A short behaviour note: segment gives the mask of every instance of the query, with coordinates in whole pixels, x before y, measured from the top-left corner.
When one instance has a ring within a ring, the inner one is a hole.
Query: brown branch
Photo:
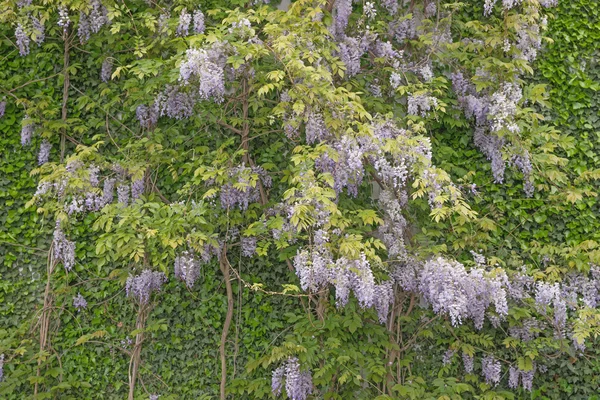
[[[129,393],[128,400],[134,400],[135,386],[141,360],[140,359],[142,345],[144,338],[143,336],[149,309],[148,305],[140,304],[140,306],[136,322],[136,330],[140,331],[136,335],[136,340],[130,361],[129,372]]]
[[[64,80],[63,87],[62,116],[62,120],[66,125],[67,115],[67,104],[69,96],[70,77],[68,69],[69,67],[69,51],[68,32],[68,28],[63,31],[64,48],[63,67]],[[60,160],[61,164],[64,160],[66,147],[66,127],[63,127],[62,132],[60,146]]]
[[[44,295],[44,303],[40,320],[39,343],[39,352],[37,365],[36,376],[40,377],[41,373],[42,353],[46,348],[48,340],[48,336],[52,303],[51,286],[51,276],[54,270],[55,264],[53,256],[53,245],[51,245],[47,257],[47,278]],[[38,390],[38,383],[37,379],[34,388],[34,397],[37,396]]]
[[[7,93],[11,93],[17,90],[34,83],[44,81],[60,75],[60,73],[56,73],[46,77],[37,79],[29,81],[21,85],[7,91]]]
[[[217,120],[217,123],[231,130],[239,135],[242,135],[242,130],[239,129],[234,127],[231,125],[221,120]]]
[[[230,265],[226,253],[226,246],[224,246],[222,251],[221,258],[219,263],[221,271],[223,274],[226,287],[227,297],[227,311],[221,337],[219,350],[220,354],[221,366],[220,396],[220,400],[226,400],[226,392],[225,394],[227,375],[227,370],[225,349],[228,333],[233,317],[233,307],[234,301],[232,288],[230,278]]]

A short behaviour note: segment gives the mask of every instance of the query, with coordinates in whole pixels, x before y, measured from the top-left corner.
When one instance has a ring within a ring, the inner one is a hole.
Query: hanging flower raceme
[[[80,311],[87,308],[87,302],[83,296],[79,293],[78,294],[78,295],[74,297],[73,302],[73,307],[77,309],[77,311]]]
[[[200,274],[200,270],[201,266],[199,260],[195,258],[192,252],[185,251],[175,259],[174,268],[174,272],[176,277],[185,283],[188,288],[192,288],[194,285]]]
[[[53,239],[54,259],[58,262],[62,262],[65,270],[70,271],[73,267],[75,263],[75,244],[73,241],[69,241],[62,230],[60,221],[57,220],[55,230],[53,235]]]
[[[300,371],[300,367],[299,360],[295,357],[290,357],[280,367],[273,371],[272,376],[272,392],[274,396],[279,396],[282,392],[282,388],[285,386],[287,397],[291,400],[306,400],[313,390],[312,379],[310,371]]]
[[[148,270],[144,270],[138,276],[130,275],[126,282],[126,296],[132,298],[141,305],[145,305],[149,302],[151,294],[154,292],[159,292],[162,286],[167,280],[165,274],[161,272]]]
[[[211,45],[208,49],[191,49],[187,50],[185,60],[181,63],[180,70],[180,80],[186,84],[191,84],[192,81],[197,82],[197,90],[201,99],[211,99],[219,103],[225,95],[225,73],[224,71],[226,62],[225,47],[224,43],[216,42]]]

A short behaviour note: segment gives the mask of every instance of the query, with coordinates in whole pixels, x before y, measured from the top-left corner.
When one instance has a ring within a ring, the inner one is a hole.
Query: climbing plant
[[[564,66],[554,58],[573,34],[571,7],[555,9],[553,1],[407,2],[297,1],[286,11],[261,3],[92,2],[4,1],[1,17],[5,51],[0,127],[6,134],[2,200],[10,211],[3,221],[2,313],[9,322],[0,332],[1,392],[9,398],[159,398],[261,398],[284,395],[290,398],[514,398],[532,392],[553,397],[563,393],[587,394],[591,391],[540,380],[540,372],[565,368],[561,360],[585,359],[598,332],[599,275],[595,237],[586,237],[594,213],[596,168],[589,136],[595,127],[586,114],[597,86],[581,67],[581,60],[594,66],[593,28],[569,61],[584,92],[570,96]],[[539,59],[548,23],[553,39],[546,39],[549,58]],[[584,375],[598,369],[591,361]]]

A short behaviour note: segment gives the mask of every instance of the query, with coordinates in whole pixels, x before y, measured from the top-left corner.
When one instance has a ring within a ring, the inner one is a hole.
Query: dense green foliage
[[[176,64],[188,44],[182,38],[154,36],[154,16],[144,14],[145,20],[130,20],[130,26],[112,24],[109,35],[94,37],[82,49],[77,44],[69,62],[70,92],[67,121],[61,119],[63,49],[58,26],[48,27],[48,40],[28,57],[19,57],[12,39],[14,29],[3,25],[0,43],[0,97],[6,96],[8,105],[0,126],[0,353],[6,354],[0,397],[10,399],[28,398],[39,384],[38,398],[119,399],[126,398],[132,346],[128,341],[139,333],[136,323],[138,308],[125,296],[124,283],[138,262],[168,272],[190,222],[187,214],[162,205],[164,198],[191,199],[206,180],[215,179],[215,188],[227,182],[225,167],[233,156],[244,160],[241,144],[219,128],[222,104],[207,105],[202,119],[164,123],[149,137],[133,123],[137,105],[149,102],[157,89],[177,80]],[[226,346],[229,398],[271,398],[271,369],[287,357],[300,354],[301,361],[313,368],[313,384],[323,388],[325,398],[491,398],[594,399],[600,384],[600,349],[590,336],[585,354],[576,354],[563,343],[544,336],[527,343],[515,341],[488,325],[480,332],[468,326],[453,327],[447,319],[419,306],[413,295],[398,298],[398,337],[377,321],[376,312],[361,309],[354,298],[343,310],[336,309],[333,295],[328,303],[299,293],[296,276],[287,261],[295,255],[296,247],[264,239],[262,258],[243,258],[235,247],[229,260],[239,276],[233,274],[234,316]],[[600,71],[597,44],[600,40],[600,7],[595,0],[562,1],[549,22],[549,41],[539,59],[529,85],[548,84],[549,107],[537,110],[557,129],[543,128],[561,143],[532,142],[541,146],[535,154],[537,190],[532,199],[524,197],[522,175],[509,170],[504,184],[494,184],[486,158],[472,145],[472,131],[466,123],[450,116],[428,122],[435,164],[449,173],[452,180],[466,186],[475,183],[479,193],[466,199],[479,216],[465,224],[460,217],[430,221],[425,201],[415,204],[413,217],[425,221],[414,237],[415,246],[427,246],[430,252],[454,252],[468,264],[468,250],[478,249],[492,262],[513,271],[525,264],[532,275],[554,281],[571,269],[588,270],[590,263],[600,263],[600,205],[596,191],[600,172]],[[220,380],[219,344],[227,307],[227,294],[218,261],[206,264],[195,286],[189,289],[173,278],[162,288],[146,323],[136,397],[142,400],[157,392],[161,399],[217,399]],[[145,203],[122,210],[116,204],[71,222],[69,234],[76,239],[77,266],[67,274],[61,266],[47,278],[49,251],[56,214],[61,218],[61,205],[31,202],[39,180],[65,170],[57,159],[70,157],[108,166],[111,159],[124,158],[135,175],[157,184]],[[478,374],[463,374],[460,353],[479,354],[493,350],[499,359],[517,360],[524,369],[542,358],[549,372],[536,375],[533,393],[486,385]],[[285,148],[272,136],[267,101],[256,96],[251,113],[257,117],[255,163],[282,172],[292,147]],[[185,239],[208,243],[212,237],[200,237],[226,219],[244,228],[260,214],[258,207],[222,215],[207,206],[192,221],[203,228]],[[35,170],[39,135],[30,149],[19,144],[24,107],[53,145],[51,157],[57,163]],[[39,319],[48,297],[52,308],[46,351],[39,353]],[[369,211],[342,201],[344,218],[364,218],[363,232],[375,224]],[[219,22],[240,2],[201,5],[204,10],[221,7],[206,17]],[[113,80],[103,84],[98,77],[101,65],[107,55],[116,59]],[[76,311],[71,304],[79,292],[89,302],[86,310]],[[143,13],[127,3],[115,7],[115,14]],[[450,366],[441,363],[447,349],[459,350]],[[527,309],[511,310],[510,323],[528,316]],[[210,144],[188,141],[189,134],[214,138]],[[388,106],[366,96],[368,105],[385,113]],[[136,30],[148,29],[148,41],[128,36]],[[228,121],[236,128],[243,126],[244,118],[237,114]],[[270,59],[250,46],[245,56]],[[314,155],[307,150],[297,155],[300,164]],[[68,141],[61,146],[60,133],[68,125]],[[103,144],[105,129],[117,146]],[[170,149],[186,149],[189,160]],[[402,382],[383,392],[387,381]],[[260,228],[251,226],[247,234],[260,234]],[[264,10],[255,20],[264,22],[267,18]],[[340,94],[352,103],[352,92]],[[131,133],[140,140],[124,140]],[[556,162],[561,168],[544,168]],[[214,167],[199,171],[200,164]],[[396,362],[391,372],[387,361]],[[136,236],[142,229],[148,236]]]

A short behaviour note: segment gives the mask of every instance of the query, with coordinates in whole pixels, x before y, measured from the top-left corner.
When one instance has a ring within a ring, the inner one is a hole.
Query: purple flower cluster
[[[472,319],[477,329],[482,329],[488,305],[494,304],[496,312],[500,317],[504,317],[508,314],[507,295],[507,275],[488,276],[483,269],[475,268],[467,272],[463,265],[455,261],[450,261],[439,257],[425,263],[423,270],[419,279],[419,289],[428,302],[436,313],[447,313],[451,318],[452,324],[456,326],[463,323],[467,319]]]
[[[466,372],[470,374],[473,372],[474,368],[474,360],[473,356],[469,356],[468,354],[464,353],[462,354],[463,366]]]
[[[295,357],[289,357],[282,366],[273,371],[272,378],[272,392],[274,396],[278,396],[281,394],[283,386],[283,379],[285,379],[285,388],[287,396],[290,400],[306,400],[308,396],[312,393],[313,388],[312,381],[312,377],[310,371],[300,371],[300,367],[299,360]]]
[[[61,228],[60,221],[56,221],[56,227],[53,234],[53,253],[55,261],[63,263],[64,268],[68,271],[72,269],[75,264],[75,243],[67,239],[64,233]]]
[[[209,49],[191,49],[187,50],[185,59],[180,66],[180,80],[187,84],[194,78],[198,80],[198,93],[201,99],[212,99],[218,102],[222,100],[225,93],[225,66],[226,60],[223,43],[218,42],[213,44]]]
[[[205,29],[205,16],[201,10],[199,9],[198,9],[194,11],[193,16],[193,29],[195,33],[200,34],[204,33]]]
[[[141,197],[141,196],[144,192],[145,189],[144,178],[133,181],[131,184],[131,201],[133,202],[139,198]]]
[[[179,20],[179,21],[176,32],[177,36],[181,36],[183,37],[188,36],[189,32],[189,26],[192,20],[192,16],[188,13],[186,8],[183,8],[180,15]]]
[[[337,306],[342,307],[348,303],[350,292],[354,294],[362,308],[375,307],[379,320],[383,323],[387,321],[389,308],[394,302],[393,282],[389,281],[376,285],[370,265],[364,254],[358,259],[351,260],[343,257],[334,261],[331,254],[323,244],[316,246],[311,253],[305,250],[298,252],[294,259],[293,264],[303,290],[310,290],[314,291],[325,288],[329,285],[334,286]]]
[[[318,112],[311,112],[307,117],[305,126],[306,140],[307,143],[310,144],[321,142],[325,140],[331,136],[331,135],[326,126],[322,114]]]
[[[30,50],[29,46],[30,44],[30,39],[24,29],[23,25],[19,23],[16,28],[15,31],[16,44],[19,49],[19,53],[21,56],[25,56],[29,54]]]
[[[4,116],[6,108],[6,101],[2,100],[1,102],[0,100],[0,118],[2,118]]]
[[[242,237],[241,239],[241,243],[242,255],[246,257],[252,257],[256,252],[257,242],[257,238],[255,237]]]
[[[259,183],[266,187],[270,187],[272,183],[272,179],[263,168],[258,166],[249,168],[242,165],[229,170],[229,176],[232,182],[222,185],[220,193],[220,201],[222,208],[227,209],[238,207],[242,210],[246,210],[249,204],[258,201],[260,194]]]
[[[340,58],[344,63],[346,67],[346,76],[351,77],[359,73],[361,65],[361,58],[364,53],[359,40],[355,38],[349,37],[344,37],[343,41],[339,42],[339,54]]]
[[[98,0],[91,0],[91,11],[87,14],[80,10],[78,30],[78,36],[82,45],[90,39],[92,33],[98,33],[101,28],[109,23],[108,15],[108,11],[104,5]]]
[[[130,275],[126,282],[126,291],[127,297],[133,297],[139,304],[144,305],[148,303],[153,292],[159,292],[162,286],[167,280],[165,274],[161,272],[148,270],[144,270],[137,276]]]
[[[79,16],[78,30],[77,33],[81,44],[85,43],[90,39],[91,35],[91,30],[90,21],[87,15],[82,11],[80,11]]]
[[[43,25],[40,20],[36,17],[31,17],[32,24],[33,30],[33,37],[34,41],[38,44],[38,46],[42,44],[44,42],[45,38],[45,30]]]
[[[333,11],[334,13],[334,21],[331,28],[333,34],[338,37],[342,37],[345,35],[344,33],[349,21],[349,18],[352,12],[352,0],[340,0],[335,2]]]
[[[157,24],[157,32],[162,35],[166,35],[168,32],[168,22],[170,18],[170,14],[171,13],[167,12],[165,13],[161,13],[159,16]]]
[[[452,349],[448,349],[444,354],[443,357],[442,362],[444,366],[450,365],[454,356],[456,353],[456,351]]]
[[[63,6],[59,6],[58,8],[58,12],[59,18],[57,23],[59,27],[63,28],[63,32],[66,32],[71,22],[69,17],[67,8]]]
[[[158,104],[154,102],[151,106],[139,105],[136,110],[136,116],[141,125],[144,129],[151,130],[157,124],[160,114],[158,108]]]
[[[500,382],[501,374],[501,366],[500,362],[490,355],[488,355],[482,359],[482,375],[488,384],[496,385]]]
[[[432,108],[437,106],[437,99],[434,97],[423,95],[409,95],[407,101],[407,114],[410,115],[426,117],[427,114]]]
[[[129,202],[130,196],[130,186],[126,184],[122,184],[118,186],[117,190],[117,194],[118,202],[122,204],[123,206],[127,206]]]
[[[87,308],[87,302],[83,296],[79,293],[78,294],[78,295],[74,297],[73,302],[73,307],[77,309],[77,311],[80,311]]]
[[[195,282],[198,278],[200,274],[200,270],[201,266],[199,261],[194,257],[193,253],[188,251],[184,251],[180,256],[176,257],[174,265],[174,272],[176,277],[185,283],[188,288],[192,288]]]
[[[158,116],[166,116],[170,118],[181,119],[189,118],[193,115],[196,102],[196,98],[192,95],[181,90],[180,86],[175,86],[167,85],[165,89],[157,96],[154,102],[158,111]]]
[[[112,60],[110,57],[106,57],[103,62],[101,68],[100,78],[102,82],[106,83],[107,82],[111,79],[112,71],[112,67],[113,65]]]
[[[44,139],[41,144],[39,149],[38,156],[38,165],[42,165],[48,162],[52,146],[48,140]]]
[[[0,354],[0,382],[2,382],[4,377],[4,372],[3,368],[4,366],[4,354]]]

